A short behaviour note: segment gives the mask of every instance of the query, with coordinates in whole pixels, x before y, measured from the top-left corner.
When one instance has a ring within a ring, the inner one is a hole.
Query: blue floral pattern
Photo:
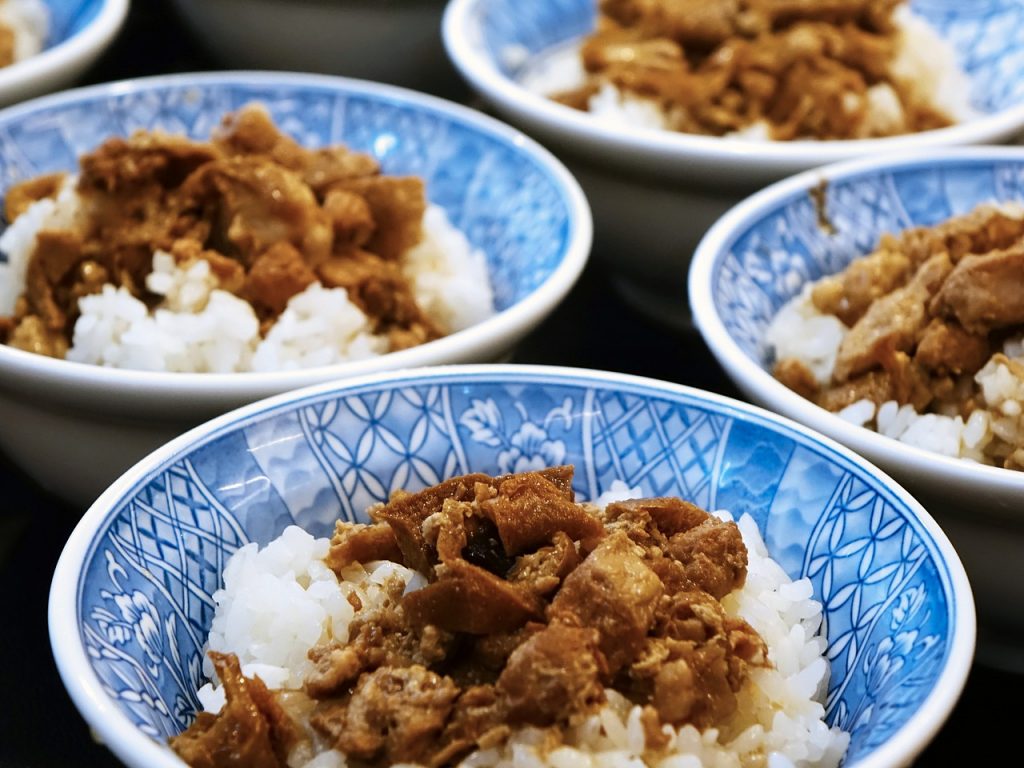
[[[559,427],[564,431],[570,430],[573,422],[573,401],[568,397],[561,405],[548,412],[540,423],[532,422],[524,406],[520,402],[513,403],[520,420],[520,426],[513,434],[507,434],[504,416],[493,399],[473,401],[471,406],[459,419],[460,424],[468,429],[472,440],[492,448],[502,447],[497,457],[498,471],[505,474],[534,471],[564,464],[566,457],[566,445],[564,441],[551,438],[548,433]]]
[[[44,173],[77,169],[77,158],[111,136],[126,136],[137,130],[160,130],[206,140],[226,113],[256,100],[266,105],[280,128],[307,147],[340,143],[378,158],[384,173],[424,177],[429,200],[445,209],[452,223],[466,234],[472,246],[485,252],[498,310],[506,309],[532,293],[561,264],[573,235],[572,206],[562,181],[518,145],[522,138],[512,133],[504,134],[452,112],[443,103],[378,88],[372,84],[326,77],[247,73],[142,79],[126,83],[98,86],[37,102],[28,110],[11,110],[0,116],[0,194],[20,180]]]
[[[146,474],[115,505],[92,545],[78,590],[81,632],[95,672],[122,711],[145,732],[161,738],[183,729],[194,710],[203,638],[212,618],[211,599],[226,558],[246,540],[266,541],[294,522],[321,536],[330,533],[335,516],[365,520],[365,508],[398,488],[419,489],[456,474],[479,471],[497,474],[563,462],[576,464],[574,487],[580,498],[594,499],[619,479],[649,495],[681,495],[707,507],[752,513],[773,555],[792,576],[808,576],[824,609],[832,672],[827,704],[830,721],[853,731],[849,763],[889,738],[922,705],[943,672],[957,615],[950,579],[934,541],[906,504],[863,466],[821,445],[815,437],[723,402],[640,384],[609,383],[593,377],[497,369],[501,371],[410,373],[382,384],[344,385],[261,411],[225,426]]]
[[[852,260],[871,251],[884,233],[897,233],[913,226],[931,226],[954,215],[968,212],[982,203],[1024,202],[1024,159],[1009,159],[1005,152],[1000,159],[956,156],[892,163],[884,169],[850,173],[829,180],[825,196],[825,213],[832,226],[827,230],[820,226],[815,205],[807,191],[796,193],[754,213],[739,227],[717,255],[712,270],[712,302],[726,329],[743,352],[767,369],[773,362],[764,339],[765,330],[781,306],[798,294],[806,282],[840,271]]]

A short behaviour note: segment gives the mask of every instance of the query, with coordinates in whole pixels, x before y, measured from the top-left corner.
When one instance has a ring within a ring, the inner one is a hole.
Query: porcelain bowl
[[[0,106],[9,104],[60,89],[74,83],[111,43],[120,29],[128,12],[129,0],[43,0],[47,13],[47,32],[41,52],[0,69]]]
[[[503,473],[562,463],[575,464],[574,488],[580,499],[594,499],[619,479],[649,495],[679,495],[707,508],[751,514],[764,536],[770,553],[794,577],[808,577],[823,608],[832,669],[826,702],[829,721],[853,732],[845,766],[906,766],[938,730],[960,694],[972,660],[975,628],[971,590],[957,556],[934,521],[909,494],[864,459],[792,422],[742,403],[664,382],[583,370],[508,365],[454,367],[390,373],[336,382],[262,401],[204,424],[151,454],[116,481],[91,507],[70,538],[54,573],[49,610],[50,637],[60,673],[76,705],[102,741],[128,766],[182,766],[163,742],[186,726],[197,708],[196,689],[202,684],[200,659],[225,558],[246,541],[266,542],[294,522],[318,536],[330,535],[336,517],[367,521],[364,510],[396,489],[418,489],[466,472]]]
[[[1017,31],[1024,22],[1024,6],[1010,0],[910,0],[909,6],[951,44],[971,82],[971,103],[980,116],[961,125],[912,135],[873,140],[772,142],[702,136],[607,124],[586,113],[560,105],[521,86],[520,79],[538,57],[589,33],[595,26],[596,0],[450,0],[443,23],[446,51],[461,74],[495,110],[555,150],[581,182],[594,211],[597,247],[594,256],[606,262],[623,296],[638,309],[662,323],[687,327],[691,318],[685,299],[685,269],[700,238],[723,212],[766,183],[833,161],[921,147],[995,143],[1012,140],[1024,127],[1024,45]]]
[[[751,400],[840,441],[875,462],[909,489],[939,521],[962,557],[977,594],[984,657],[1019,668],[1024,661],[1019,647],[1024,639],[1024,561],[1018,556],[1024,546],[1024,473],[934,454],[854,425],[800,397],[772,377],[764,331],[780,306],[799,293],[806,282],[839,271],[854,258],[872,250],[880,235],[918,225],[932,225],[988,201],[1024,201],[1024,148],[952,148],[841,164],[807,172],[771,186],[740,204],[718,222],[699,245],[689,275],[690,299],[698,329],[729,376]],[[810,193],[826,183],[825,211],[835,231],[830,235],[818,226],[818,209]]]
[[[368,79],[400,85],[450,97],[459,86],[459,77],[445,57],[439,31],[445,0],[173,0],[181,16],[212,56],[224,66],[326,73]]]
[[[128,371],[58,360],[0,345],[0,449],[48,489],[84,508],[116,477],[139,458],[176,435],[213,416],[262,397],[325,380],[378,370],[463,362],[488,362],[505,358],[519,340],[551,312],[575,282],[587,261],[591,240],[591,214],[578,184],[555,158],[530,139],[486,116],[446,101],[387,86],[324,76],[271,73],[219,73],[134,80],[63,93],[0,112],[0,191],[17,180],[45,172],[75,168],[77,157],[109,136],[156,128],[206,139],[224,113],[256,99],[267,105],[279,126],[308,146],[340,142],[378,158],[385,172],[424,176],[429,200],[444,208],[453,224],[465,232],[472,246],[485,252],[498,312],[487,320],[431,343],[374,358],[301,371],[233,374],[189,374]]]

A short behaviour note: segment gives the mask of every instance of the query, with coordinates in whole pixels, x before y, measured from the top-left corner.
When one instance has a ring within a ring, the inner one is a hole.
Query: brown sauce
[[[513,729],[534,725],[556,734],[596,712],[611,687],[641,707],[649,744],[658,744],[662,725],[708,727],[725,722],[737,708],[737,695],[752,667],[767,666],[765,642],[746,622],[727,615],[719,600],[746,581],[747,552],[737,528],[680,499],[662,498],[610,503],[604,510],[574,501],[571,466],[502,477],[469,474],[415,494],[400,493],[371,511],[372,525],[338,523],[326,562],[339,573],[352,563],[391,558],[422,573],[428,585],[405,595],[398,580],[385,607],[356,614],[347,644],[331,643],[310,650],[315,667],[305,681],[310,726],[318,743],[342,751],[355,765],[382,766],[405,762],[437,767],[455,764],[473,750],[502,744]],[[202,714],[185,733],[171,740],[172,747],[192,766],[279,766],[295,742],[296,728],[282,725],[279,709],[265,703],[263,685],[247,683],[229,657],[213,657],[229,698],[219,715]],[[220,741],[228,733],[241,741],[228,755]]]
[[[339,288],[369,317],[372,333],[387,335],[392,351],[438,338],[443,331],[420,309],[399,264],[399,256],[422,239],[422,219],[427,203],[422,179],[382,175],[375,159],[337,146],[307,150],[276,129],[264,107],[252,104],[225,118],[209,143],[155,132],[139,132],[126,139],[114,137],[81,158],[77,190],[83,211],[71,230],[41,230],[27,266],[26,287],[12,316],[0,318],[0,343],[61,358],[70,345],[80,297],[98,293],[106,283],[125,289],[151,307],[158,299],[144,286],[155,250],[167,251],[183,269],[200,260],[207,261],[220,286],[251,303],[265,332],[284,309],[289,299],[318,280],[325,288]],[[7,192],[5,213],[9,225],[36,200],[57,195],[64,176],[50,175],[21,182]]]
[[[600,0],[598,30],[583,42],[581,54],[587,81],[579,88],[554,95],[557,101],[586,110],[591,97],[608,83],[623,92],[654,101],[661,109],[671,130],[722,137],[764,123],[771,139],[858,139],[928,130],[951,125],[951,118],[922,98],[916,85],[892,74],[903,35],[892,14],[902,0]],[[881,103],[898,103],[898,110],[878,108]]]

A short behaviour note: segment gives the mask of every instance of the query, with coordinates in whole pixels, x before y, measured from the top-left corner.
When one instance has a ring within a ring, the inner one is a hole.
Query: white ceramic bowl
[[[807,172],[768,187],[734,208],[709,231],[695,254],[689,276],[689,293],[695,321],[710,349],[739,388],[754,401],[844,443],[878,464],[916,495],[946,530],[966,565],[978,600],[983,655],[995,662],[1024,668],[1024,473],[947,457],[914,447],[850,423],[800,397],[771,376],[769,352],[763,338],[765,328],[781,305],[799,293],[804,283],[841,269],[852,259],[871,250],[881,234],[923,224],[931,224],[990,200],[1024,201],[1024,148],[943,149],[846,163]],[[823,181],[827,183],[826,212],[837,232],[829,236],[817,226],[817,209],[809,193]]]
[[[42,52],[0,69],[0,106],[5,105],[57,90],[74,82],[110,44],[123,24],[129,5],[129,0],[45,0],[49,18],[49,31]]]
[[[445,0],[174,0],[179,12],[210,53],[226,67],[302,71],[343,75],[400,85],[446,96],[458,85],[458,77],[444,55],[439,29]]]
[[[586,264],[591,241],[591,217],[583,192],[562,165],[538,144],[492,119],[458,105],[387,86],[323,76],[264,73],[217,73],[136,80],[67,92],[0,113],[0,133],[18,138],[0,145],[0,188],[39,173],[73,168],[80,153],[94,148],[104,137],[140,128],[161,128],[205,139],[225,111],[257,99],[267,105],[276,121],[309,145],[340,142],[378,157],[385,173],[407,173],[425,177],[429,199],[445,208],[453,222],[486,254],[498,312],[484,322],[427,344],[372,359],[302,371],[235,374],[175,374],[119,370],[53,359],[0,345],[0,448],[50,491],[84,506],[134,461],[186,429],[217,414],[259,398],[320,381],[374,371],[438,364],[500,360],[561,301]],[[487,184],[466,184],[480,172]]]
[[[49,608],[50,640],[62,679],[84,718],[116,756],[133,768],[182,768],[164,740],[187,726],[198,704],[194,691],[203,683],[200,656],[212,619],[212,594],[222,583],[220,572],[228,555],[247,541],[266,542],[294,522],[319,537],[332,534],[337,516],[366,521],[364,510],[396,488],[415,490],[467,471],[499,474],[565,462],[575,465],[574,490],[580,499],[595,499],[618,479],[648,495],[680,495],[708,508],[750,513],[773,556],[792,578],[807,578],[821,603],[832,669],[825,703],[827,721],[852,732],[846,767],[897,768],[910,764],[941,727],[962,690],[973,656],[975,621],[970,586],[954,551],[939,528],[913,498],[872,465],[835,443],[786,420],[734,400],[672,384],[611,373],[531,366],[459,366],[381,374],[285,394],[206,423],[137,463],[95,502],[70,537],[54,573]]]
[[[595,0],[450,0],[443,23],[446,51],[462,75],[498,112],[554,149],[581,182],[594,212],[596,238],[595,257],[607,261],[624,296],[637,308],[660,321],[683,327],[690,321],[683,295],[685,268],[701,236],[722,213],[758,188],[787,175],[832,161],[920,147],[996,143],[1012,139],[1024,126],[1024,58],[1017,29],[1024,20],[1024,9],[1019,4],[993,0],[965,3],[952,0],[911,0],[910,6],[932,23],[952,45],[972,84],[971,102],[982,116],[962,125],[912,135],[872,140],[817,142],[763,142],[692,135],[649,129],[625,129],[556,103],[523,87],[519,81],[530,58],[584,36],[594,28]]]

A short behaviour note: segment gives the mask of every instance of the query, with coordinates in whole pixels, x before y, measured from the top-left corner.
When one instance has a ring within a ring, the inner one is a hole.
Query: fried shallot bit
[[[299,726],[289,718],[275,697],[258,677],[250,678],[243,676],[237,656],[230,654],[223,654],[211,651],[209,655],[226,694],[226,703],[217,715],[202,711],[186,731],[170,740],[170,746],[191,768],[287,768],[287,755],[304,737]]]

